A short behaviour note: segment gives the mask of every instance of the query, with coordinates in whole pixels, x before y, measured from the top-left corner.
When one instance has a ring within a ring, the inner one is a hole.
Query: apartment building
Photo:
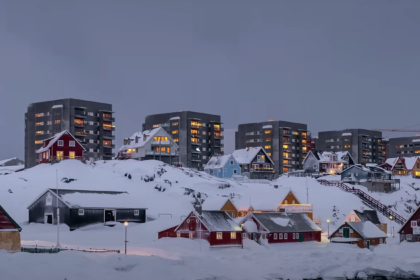
[[[420,136],[414,136],[410,137],[406,137],[390,138],[387,147],[387,154],[388,158],[403,157],[405,157],[420,156]]]
[[[178,112],[156,114],[147,116],[143,125],[143,131],[159,127],[165,128],[165,130],[179,146],[179,163],[187,167],[204,170],[204,167],[212,156],[224,154],[223,131],[221,117],[217,115],[188,111],[180,111]]]
[[[375,163],[379,164],[384,162],[386,158],[386,147],[382,137],[382,132],[363,129],[344,129],[346,130],[332,131],[326,131],[318,133],[317,149],[324,151],[345,151],[349,152],[355,161],[360,164],[371,163]]]
[[[263,147],[264,149],[274,162],[274,169],[276,174],[280,174],[291,171],[302,169],[302,160],[305,158],[308,151],[308,147],[307,139],[308,133],[306,124],[296,123],[284,121],[277,121],[272,120],[265,122],[242,124],[238,125],[238,129],[235,135],[235,150],[257,147]]]
[[[114,138],[113,132],[116,128],[113,124],[115,120],[112,109],[112,104],[74,99],[62,99],[57,100],[33,103],[29,105],[25,114],[25,168],[36,166],[38,157],[36,151],[42,147],[43,140],[47,139],[62,131],[66,130],[76,137],[86,150],[84,157],[88,160],[101,159],[108,160],[113,158]]]

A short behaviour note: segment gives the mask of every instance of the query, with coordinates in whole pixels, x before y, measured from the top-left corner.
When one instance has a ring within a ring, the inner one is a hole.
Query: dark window
[[[56,115],[60,115],[61,113],[61,109],[55,109],[57,110],[53,110],[53,114]]]

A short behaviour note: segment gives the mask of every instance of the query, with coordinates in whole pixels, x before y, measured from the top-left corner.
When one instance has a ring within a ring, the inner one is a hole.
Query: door
[[[75,152],[69,152],[69,157],[70,159],[74,159],[75,157]]]
[[[348,228],[343,228],[343,237],[345,238],[349,238],[350,236],[350,229]]]
[[[53,218],[51,213],[50,215],[46,215],[46,223],[49,224],[53,224]]]
[[[115,217],[114,212],[113,210],[105,210],[105,222],[111,222],[115,221]]]
[[[370,246],[370,242],[369,239],[366,243],[366,248],[368,248],[369,250]]]
[[[299,242],[303,242],[304,241],[304,237],[302,233],[300,234],[299,235]]]

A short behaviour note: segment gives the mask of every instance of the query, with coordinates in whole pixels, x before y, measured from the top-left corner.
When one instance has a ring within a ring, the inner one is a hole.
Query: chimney
[[[202,214],[202,206],[200,205],[196,205],[195,207],[195,211],[199,214],[200,217]]]

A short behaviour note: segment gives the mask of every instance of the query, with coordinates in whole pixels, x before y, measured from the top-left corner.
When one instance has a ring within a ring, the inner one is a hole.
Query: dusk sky
[[[350,128],[420,128],[419,108],[420,38],[420,1],[335,1],[225,0],[221,1],[141,0],[67,0],[5,0],[0,2],[0,107],[0,129],[0,159],[15,157],[24,158],[24,114],[29,103],[64,98],[77,98],[113,104],[116,118],[116,147],[120,146],[123,138],[139,131],[146,115],[181,110],[189,110],[221,115],[225,128],[236,128],[238,124],[272,119],[306,123],[312,132]],[[384,133],[388,137],[401,136],[397,133]],[[224,141],[233,141],[231,136]]]

